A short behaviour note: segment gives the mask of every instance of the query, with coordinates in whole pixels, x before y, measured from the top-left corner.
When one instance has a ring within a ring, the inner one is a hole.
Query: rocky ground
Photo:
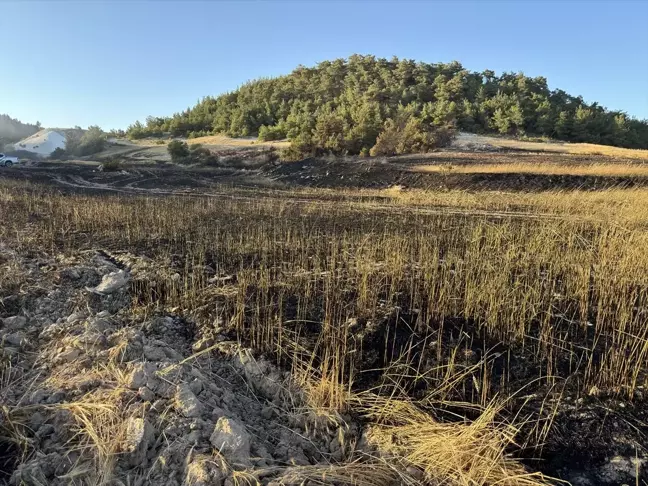
[[[219,323],[204,328],[178,315],[140,312],[134,308],[130,282],[137,269],[120,264],[101,253],[92,252],[71,257],[18,256],[3,247],[1,258],[13,275],[5,274],[0,311],[0,358],[2,377],[0,392],[0,484],[27,485],[100,484],[218,485],[223,484],[304,484],[328,465],[362,459],[360,429],[345,417],[316,414],[305,406],[288,374],[261,360],[257,360],[222,331]]]

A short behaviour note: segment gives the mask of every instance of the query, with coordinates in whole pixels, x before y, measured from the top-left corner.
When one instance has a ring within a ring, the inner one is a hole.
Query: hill
[[[0,149],[3,145],[17,142],[24,138],[26,138],[38,132],[41,128],[40,123],[34,124],[23,123],[5,114],[0,114]]]
[[[504,73],[497,77],[493,71],[470,72],[457,62],[433,64],[395,58],[389,60],[366,56],[354,55],[349,58],[323,62],[312,68],[300,66],[289,75],[248,82],[235,91],[216,97],[206,97],[193,107],[170,117],[149,117],[145,123],[135,122],[126,132],[131,139],[163,135],[196,137],[219,133],[234,137],[257,135],[263,141],[289,138],[297,156],[320,151],[356,154],[393,154],[422,151],[446,143],[449,130],[458,129],[469,132],[543,136],[568,141],[600,144],[631,148],[648,148],[648,122],[635,119],[621,112],[608,110],[595,103],[590,104],[559,89],[550,90],[545,77],[532,78],[520,73]]]

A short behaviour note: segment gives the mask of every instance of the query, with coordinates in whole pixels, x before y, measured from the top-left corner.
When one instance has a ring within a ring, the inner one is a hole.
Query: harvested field
[[[535,174],[589,176],[613,176],[644,177],[648,176],[648,165],[640,164],[633,165],[619,164],[598,164],[584,165],[578,164],[564,165],[548,163],[540,163],[532,164],[519,163],[515,164],[468,164],[456,166],[448,164],[442,165],[426,165],[418,166],[413,170],[424,172],[474,174]]]
[[[517,150],[522,151],[556,153],[579,155],[600,155],[612,157],[628,158],[646,161],[648,157],[648,150],[641,150],[588,143],[572,143],[553,140],[539,141],[529,141],[499,136],[478,135],[471,133],[461,133],[454,145],[460,149],[475,148],[490,150]]]
[[[457,174],[452,186],[435,187],[443,174],[413,174],[417,161],[311,161],[243,170],[127,167],[124,173],[100,173],[91,164],[43,165],[0,172],[0,472],[0,484],[331,485],[542,485],[567,481],[583,485],[642,484],[647,480],[646,408],[648,377],[648,192],[636,174],[580,174],[609,182],[593,190],[508,186],[500,173],[492,173],[487,186],[475,186],[471,174]],[[396,187],[405,180],[421,184]]]

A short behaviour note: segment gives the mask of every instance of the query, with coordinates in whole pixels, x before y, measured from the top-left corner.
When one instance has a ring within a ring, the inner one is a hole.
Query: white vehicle
[[[7,156],[4,154],[0,153],[0,167],[11,167],[11,166],[19,163],[19,159],[16,157],[11,157]]]

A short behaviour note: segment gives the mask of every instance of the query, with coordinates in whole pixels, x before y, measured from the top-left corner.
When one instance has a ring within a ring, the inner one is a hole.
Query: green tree
[[[97,126],[91,126],[82,134],[75,152],[71,152],[76,155],[85,156],[96,154],[104,150],[107,140],[106,134]]]
[[[288,75],[245,83],[237,90],[220,96],[203,98],[193,107],[168,117],[147,117],[145,124],[136,122],[127,129],[129,138],[158,137],[187,137],[222,132],[236,137],[258,134],[261,140],[276,139],[284,134],[291,142],[309,140],[309,150],[357,153],[374,146],[386,120],[392,118],[401,126],[398,116],[403,106],[420,119],[425,126],[458,128],[481,133],[495,132],[514,135],[523,133],[554,136],[568,140],[592,141],[636,148],[648,148],[648,121],[628,118],[620,125],[616,118],[623,113],[603,109],[595,103],[589,104],[558,89],[551,91],[544,77],[528,77],[521,73],[468,72],[457,62],[431,64],[396,58],[386,59],[352,54],[351,58],[325,61],[313,67],[300,66]]]
[[[561,111],[558,116],[555,123],[554,132],[559,139],[566,140],[571,140],[572,134],[572,118],[569,112],[565,111]]]
[[[185,160],[190,154],[189,147],[187,143],[180,140],[172,140],[167,146],[167,150],[171,157],[173,162],[181,162]]]

